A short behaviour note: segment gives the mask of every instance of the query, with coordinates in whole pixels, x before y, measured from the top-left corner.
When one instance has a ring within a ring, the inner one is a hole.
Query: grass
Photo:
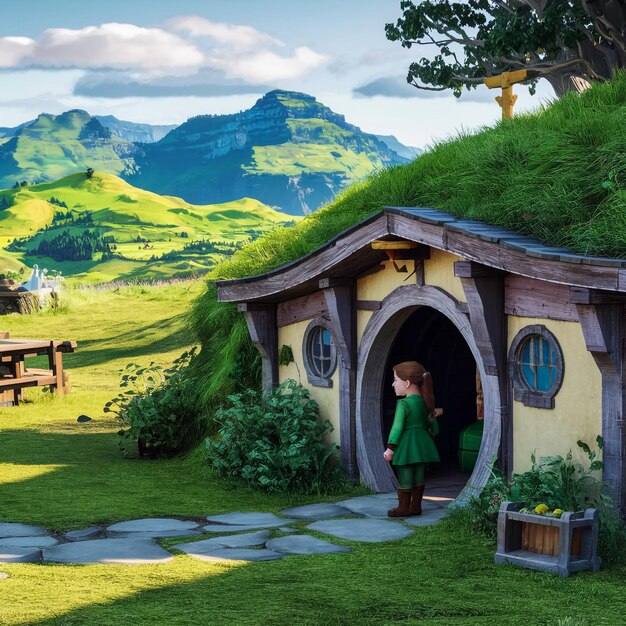
[[[626,607],[623,593],[624,567],[610,567],[597,574],[582,573],[568,579],[493,564],[494,545],[453,519],[433,527],[417,528],[414,535],[402,541],[370,544],[333,540],[352,549],[350,554],[287,557],[279,561],[253,564],[231,562],[220,564],[198,561],[178,552],[169,564],[133,566],[28,564],[0,564],[0,571],[10,576],[0,580],[0,623],[4,626],[109,626],[116,623],[180,625],[213,624],[292,626],[334,623],[341,625],[418,624],[426,626],[478,625],[591,626],[620,623]],[[119,371],[128,361],[169,363],[192,343],[184,322],[187,303],[203,289],[199,281],[164,286],[69,290],[59,312],[2,317],[2,326],[14,336],[71,338],[80,342],[76,353],[65,356],[73,387],[71,395],[59,399],[36,389],[28,392],[28,403],[0,410],[0,520],[39,524],[58,531],[147,516],[195,517],[230,511],[277,511],[286,506],[330,498],[266,495],[214,477],[199,453],[187,458],[168,461],[149,461],[122,457],[117,448],[116,423],[105,418],[100,409],[118,391]],[[75,421],[79,414],[91,415],[93,421],[82,424]],[[167,539],[162,544],[171,547],[181,540]],[[364,491],[338,493],[336,499]]]
[[[174,251],[180,252],[186,243],[199,240],[239,244],[249,240],[251,235],[294,220],[253,199],[244,198],[216,205],[193,205],[179,198],[160,195],[133,187],[116,176],[98,172],[89,180],[82,171],[51,183],[44,183],[0,192],[0,197],[12,205],[0,210],[0,248],[6,248],[14,238],[27,238],[27,243],[18,251],[0,250],[0,270],[35,264],[60,272],[81,282],[99,282],[120,279],[148,279],[170,277],[208,269],[221,259],[221,254],[181,253],[176,260],[155,260],[150,258]],[[118,247],[116,252],[126,258],[111,261],[58,261],[33,254],[40,243],[67,231],[76,236],[88,229],[97,230],[100,235],[114,237]],[[74,218],[92,217],[92,225],[53,221],[55,214],[65,215],[70,210]],[[52,197],[65,204],[67,209],[49,202]],[[137,238],[150,241],[148,249]]]

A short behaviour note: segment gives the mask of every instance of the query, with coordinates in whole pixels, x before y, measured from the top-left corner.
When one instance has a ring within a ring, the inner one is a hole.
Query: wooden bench
[[[8,333],[0,331],[0,405],[18,405],[22,397],[22,389],[29,387],[49,386],[58,395],[63,395],[69,391],[68,377],[63,368],[62,355],[66,353],[73,352],[77,344],[73,341],[61,341],[57,340],[45,341],[25,339],[9,339]],[[25,358],[47,354],[48,358],[49,369],[25,368]]]

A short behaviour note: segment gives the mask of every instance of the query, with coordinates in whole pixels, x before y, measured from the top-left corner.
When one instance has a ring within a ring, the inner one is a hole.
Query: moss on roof
[[[463,134],[454,139],[440,143],[408,165],[387,169],[350,188],[330,205],[310,215],[291,228],[276,230],[244,248],[211,275],[212,279],[233,278],[262,273],[303,256],[355,223],[386,205],[431,207],[516,230],[551,245],[568,246],[581,253],[626,258],[626,73],[619,73],[613,81],[595,85],[582,95],[570,94],[530,114],[521,115],[474,134]],[[220,350],[232,356],[247,340],[232,306],[216,304],[214,288],[198,300],[192,314],[192,322],[200,341],[211,350],[205,350],[199,362],[207,397],[229,391],[234,379],[228,363],[219,364]],[[233,328],[229,335],[224,328]]]

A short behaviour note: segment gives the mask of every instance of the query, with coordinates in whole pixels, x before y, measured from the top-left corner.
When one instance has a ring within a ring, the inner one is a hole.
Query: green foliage
[[[464,87],[471,89],[482,83],[482,78],[522,68],[528,69],[534,86],[538,78],[548,74],[558,93],[573,88],[570,75],[589,80],[606,80],[611,78],[614,68],[624,66],[614,48],[623,49],[624,41],[620,11],[608,16],[603,7],[590,7],[593,3],[583,3],[577,0],[550,0],[540,3],[523,0],[514,3],[489,0],[472,0],[468,2],[452,2],[445,0],[424,0],[417,2],[401,1],[402,18],[385,26],[387,39],[401,42],[403,47],[430,46],[434,54],[425,55],[410,65],[407,80],[416,87],[435,91],[451,88],[458,97]],[[615,29],[608,25],[612,20],[615,24]]]
[[[286,366],[293,362],[294,362],[294,355],[291,346],[287,345],[282,345],[279,352],[279,365]]]
[[[213,466],[220,474],[241,479],[250,485],[270,492],[320,492],[332,474],[329,463],[336,453],[337,446],[323,443],[332,427],[329,421],[320,422],[318,405],[310,396],[309,391],[290,379],[280,385],[269,397],[265,398],[255,390],[248,389],[242,393],[229,396],[231,407],[217,411],[216,421],[221,424],[217,441],[206,440]]]
[[[193,430],[197,426],[196,383],[190,375],[187,368],[194,355],[194,347],[173,362],[172,367],[166,369],[152,364],[146,367],[133,363],[128,364],[123,372],[120,385],[121,391],[114,399],[106,403],[103,410],[106,413],[114,413],[124,426],[117,434],[121,437],[120,445],[125,452],[136,443],[140,453],[150,456],[170,456],[186,449],[190,442],[194,441]]]
[[[564,458],[560,456],[548,457],[537,462],[535,455],[531,455],[531,468],[522,474],[513,474],[508,481],[498,470],[492,470],[492,476],[479,494],[471,498],[462,514],[473,529],[478,530],[493,538],[496,534],[498,514],[502,501],[525,502],[527,511],[531,511],[540,504],[545,504],[549,510],[579,511],[588,508],[598,508],[600,515],[600,532],[599,549],[603,558],[626,563],[626,528],[609,498],[602,493],[603,484],[591,473],[602,469],[603,465],[595,451],[586,443],[580,440],[576,443],[586,453],[589,460],[588,468],[574,462],[571,450]],[[603,446],[602,436],[595,438],[600,451]]]

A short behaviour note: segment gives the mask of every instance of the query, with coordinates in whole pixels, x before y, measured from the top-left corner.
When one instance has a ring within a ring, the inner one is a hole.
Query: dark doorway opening
[[[432,308],[423,306],[416,309],[402,326],[393,342],[385,369],[382,398],[382,430],[385,443],[391,428],[397,399],[392,388],[393,375],[391,367],[403,361],[416,360],[432,373],[436,405],[445,411],[439,421],[440,432],[435,441],[442,462],[429,465],[427,472],[430,478],[457,475],[465,481],[471,472],[461,470],[459,463],[459,436],[464,429],[477,421],[476,363],[467,343],[455,325],[444,315]]]

